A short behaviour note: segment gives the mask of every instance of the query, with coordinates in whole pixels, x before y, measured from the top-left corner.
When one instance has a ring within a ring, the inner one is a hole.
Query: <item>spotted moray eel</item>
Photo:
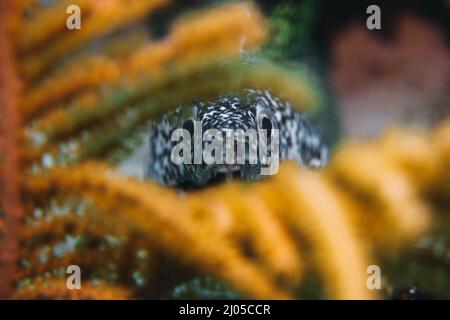
[[[155,181],[165,186],[184,187],[203,187],[231,176],[238,176],[245,180],[255,180],[263,178],[261,174],[261,169],[265,163],[259,157],[257,162],[232,165],[217,163],[210,164],[204,163],[182,163],[176,164],[172,161],[171,153],[178,141],[171,141],[172,132],[176,129],[183,128],[193,135],[194,121],[201,121],[201,130],[206,133],[208,129],[218,129],[225,138],[227,129],[241,129],[245,132],[252,128],[258,134],[260,129],[265,129],[269,140],[274,129],[278,129],[279,139],[279,161],[291,160],[306,168],[316,168],[323,167],[327,161],[328,150],[320,136],[300,112],[295,110],[290,103],[282,100],[268,91],[252,90],[245,90],[237,95],[227,95],[220,98],[216,101],[204,102],[196,102],[184,108],[178,108],[164,115],[160,121],[150,123],[147,159],[145,163],[144,177]],[[247,146],[248,150],[258,148],[259,138],[256,142]],[[268,142],[268,155],[272,151]],[[191,148],[192,156],[197,146]],[[206,142],[202,142],[203,148]]]

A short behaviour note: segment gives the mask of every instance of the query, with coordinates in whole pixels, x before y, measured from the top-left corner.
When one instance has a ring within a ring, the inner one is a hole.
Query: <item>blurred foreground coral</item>
[[[416,255],[414,265],[431,277],[440,275],[449,265],[449,239],[442,239],[449,231],[450,167],[450,123],[445,123],[432,132],[394,130],[373,142],[344,142],[335,153],[328,168],[322,173],[304,171],[290,163],[282,165],[277,176],[255,183],[231,183],[186,194],[126,176],[114,166],[139,143],[148,121],[167,110],[193,99],[207,99],[242,88],[257,87],[271,90],[305,109],[320,106],[320,94],[307,75],[257,60],[250,62],[242,56],[262,46],[269,36],[265,18],[253,2],[233,2],[204,9],[177,19],[163,39],[153,40],[141,20],[169,4],[170,0],[122,0],[76,1],[85,15],[82,30],[66,31],[65,8],[72,2],[64,1],[42,7],[33,1],[8,1],[0,3],[0,62],[1,148],[0,293],[2,298],[95,299],[159,298],[176,297],[181,288],[190,286],[189,279],[204,277],[221,281],[220,290],[236,293],[236,297],[279,299],[309,297],[347,299],[382,299],[382,292],[367,289],[367,266],[381,265],[384,289],[395,283],[404,266],[395,257]],[[66,286],[66,267],[77,264],[82,270],[82,290],[69,290]],[[442,296],[449,295],[450,280],[446,273],[439,280],[444,289],[432,293]],[[440,243],[440,251],[436,254],[435,241]],[[437,261],[429,266],[430,255]]]

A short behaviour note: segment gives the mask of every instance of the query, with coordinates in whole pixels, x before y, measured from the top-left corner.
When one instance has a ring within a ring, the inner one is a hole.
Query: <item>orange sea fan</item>
[[[0,4],[0,41],[3,47],[0,51],[0,92],[1,120],[2,140],[2,168],[8,168],[7,170],[3,169],[1,179],[3,188],[2,193],[2,209],[5,211],[2,249],[1,253],[0,276],[0,299],[8,296],[14,284],[14,275],[16,271],[16,265],[18,250],[17,236],[25,213],[20,199],[21,193],[20,180],[21,182],[20,159],[18,144],[21,138],[21,126],[20,115],[17,107],[21,83],[17,73],[14,44],[10,40],[12,35],[16,33],[18,25],[16,20],[21,9],[20,5],[11,1],[5,1]]]

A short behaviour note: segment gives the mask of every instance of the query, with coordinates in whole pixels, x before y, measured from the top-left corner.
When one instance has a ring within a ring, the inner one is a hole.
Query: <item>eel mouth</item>
[[[227,181],[225,182],[231,181],[238,178],[243,178],[244,176],[244,169],[242,166],[236,165],[223,165],[213,170],[211,181],[209,182],[213,184],[222,182]]]
[[[205,184],[198,185],[194,183],[186,182],[177,185],[178,188],[185,191],[193,191],[212,186],[235,180],[245,179],[246,175],[246,171],[244,166],[238,165],[221,165],[211,169],[209,178]]]

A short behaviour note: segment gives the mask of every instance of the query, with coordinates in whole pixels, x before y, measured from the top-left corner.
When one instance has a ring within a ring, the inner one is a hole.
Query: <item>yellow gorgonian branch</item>
[[[21,244],[21,258],[25,265],[18,271],[17,280],[38,276],[74,264],[80,266],[86,278],[93,274],[98,275],[108,270],[108,278],[116,278],[120,285],[133,287],[132,275],[136,270],[131,266],[135,265],[132,258],[137,256],[139,250],[145,249],[145,263],[143,272],[148,281],[156,281],[156,275],[152,275],[160,263],[156,257],[157,252],[153,243],[145,234],[141,234],[125,221],[121,221],[117,218],[110,220],[108,215],[98,213],[99,209],[91,207],[82,214],[67,213],[63,215],[49,215],[37,218],[25,225],[21,232],[20,238]],[[114,242],[109,243],[107,239],[114,237]],[[72,243],[68,248],[68,238]],[[92,247],[91,243],[97,244]]]
[[[293,286],[297,285],[302,274],[303,264],[302,258],[298,255],[298,251],[295,242],[285,229],[281,220],[273,214],[262,199],[250,189],[237,184],[232,184],[219,188],[214,188],[191,196],[187,198],[192,204],[192,208],[188,213],[192,219],[210,228],[214,228],[215,232],[221,232],[240,246],[245,245],[258,262],[262,264],[275,279],[283,280]]]
[[[384,219],[385,223],[395,229],[398,233],[391,233],[386,239],[386,243],[395,246],[406,235],[413,237],[422,233],[428,222],[427,209],[419,197],[415,186],[409,178],[405,175],[375,146],[356,144],[348,144],[337,152],[329,169],[338,181],[367,201],[371,201],[376,214],[376,219]]]
[[[136,228],[152,235],[154,241],[186,263],[192,264],[203,271],[219,277],[243,293],[256,298],[287,298],[291,296],[277,287],[256,264],[250,262],[228,241],[210,230],[204,230],[188,219],[182,212],[187,209],[180,202],[180,198],[168,190],[149,184],[122,178],[107,169],[90,165],[86,165],[77,170],[61,168],[50,172],[44,177],[32,179],[28,185],[35,195],[43,196],[50,190],[58,192],[78,192],[86,195],[105,212],[124,218]]]
[[[89,88],[98,86],[101,84],[112,84],[117,81],[120,74],[118,66],[115,62],[105,57],[99,57],[89,57],[70,65],[65,69],[61,70],[59,74],[47,79],[41,84],[30,89],[28,93],[21,102],[21,107],[22,113],[26,119],[24,120],[29,120],[37,116],[42,112],[64,101],[69,97],[78,92],[82,92]]]
[[[160,42],[152,43],[138,51],[129,58],[127,64],[132,75],[136,74],[157,78],[160,72],[165,70],[171,63],[170,67],[179,67],[183,66],[188,68],[202,60],[207,61],[227,57],[233,57],[260,47],[268,38],[268,30],[265,20],[260,11],[252,2],[243,1],[243,2],[226,4],[188,14],[177,20],[172,26],[167,36]]]
[[[46,46],[37,52],[31,50],[22,65],[23,76],[28,79],[33,79],[40,75],[44,70],[70,52],[74,50],[89,40],[106,34],[119,27],[136,20],[142,18],[150,12],[159,8],[169,3],[169,0],[136,0],[131,2],[124,0],[103,0],[99,1],[80,1],[81,9],[84,15],[81,29],[74,32],[67,32],[66,23],[67,15],[64,15],[67,6],[74,3],[67,1],[57,6],[51,6],[44,9],[32,19],[25,23],[25,38],[22,42],[22,49],[26,51],[38,46]],[[35,28],[37,24],[41,28]],[[53,41],[47,44],[47,40]],[[36,35],[36,30],[40,30]]]
[[[182,63],[191,63],[197,61],[197,56],[202,55],[206,58],[218,56],[219,54],[234,55],[251,50],[265,42],[268,36],[268,30],[263,16],[258,8],[252,2],[243,2],[218,6],[211,9],[202,14],[200,11],[180,19],[173,24],[171,31],[171,36],[168,40],[173,49],[176,58],[181,59]],[[224,39],[216,44],[218,45],[210,46],[209,52],[202,52],[205,43],[215,43],[218,36]]]
[[[183,23],[183,29],[197,29],[196,33],[182,33],[174,31],[165,39],[156,44],[152,44],[139,50],[125,61],[114,60],[98,57],[87,60],[75,61],[57,75],[50,78],[37,89],[33,90],[23,103],[24,112],[29,116],[36,114],[37,110],[44,107],[48,109],[58,107],[55,102],[75,91],[105,83],[112,86],[120,73],[122,81],[120,85],[109,91],[130,91],[137,95],[137,88],[141,87],[144,77],[145,81],[155,87],[154,82],[160,83],[170,64],[170,68],[189,68],[200,61],[235,56],[240,53],[240,42],[235,38],[239,36],[248,40],[247,48],[255,48],[265,40],[265,25],[260,14],[254,6],[245,3],[229,5],[215,9],[207,10],[199,15],[199,21],[195,20]],[[97,94],[89,94],[95,98],[87,106],[80,98],[73,104],[77,107],[70,106],[63,109],[63,105],[43,120],[42,125],[48,128],[48,122],[63,123],[62,119],[65,115],[69,120],[74,114],[92,111],[90,105],[102,105],[101,99],[106,95],[101,92]],[[208,28],[212,19],[219,29]],[[53,89],[58,82],[57,91]],[[222,30],[229,30],[225,34]],[[151,87],[146,89],[151,92]],[[138,92],[144,91],[143,87]]]
[[[378,142],[370,144],[362,142],[358,143],[346,143],[336,153],[328,169],[339,187],[345,187],[350,194],[354,195],[356,201],[352,204],[365,211],[365,216],[354,216],[354,218],[364,225],[360,230],[365,230],[364,236],[372,238],[374,242],[386,249],[397,247],[409,239],[414,238],[423,233],[430,223],[429,209],[423,198],[437,196],[444,199],[449,193],[449,181],[448,177],[449,167],[448,156],[450,148],[450,126],[449,122],[445,122],[432,133],[420,132],[413,130],[400,130],[390,131],[380,138]],[[392,227],[391,232],[386,232],[386,225]]]
[[[327,179],[312,173],[300,171],[293,165],[283,167],[273,181],[262,184],[261,189],[262,194],[273,210],[283,217],[287,224],[299,233],[305,240],[308,251],[312,252],[314,268],[318,270],[327,290],[327,294],[334,298],[341,299],[367,299],[375,297],[367,288],[365,282],[368,263],[363,243],[356,236],[351,221],[348,216],[348,209]]]
[[[450,121],[447,121],[438,128],[432,135],[431,139],[434,144],[434,149],[436,153],[436,156],[439,160],[439,168],[441,168],[440,175],[440,179],[437,180],[439,184],[435,184],[433,189],[435,193],[439,195],[445,199],[450,197]]]
[[[413,179],[421,192],[432,192],[443,195],[448,194],[449,187],[450,157],[450,125],[447,121],[430,134],[418,129],[405,131],[406,130],[392,129],[381,138],[380,145],[384,154],[391,159]],[[403,141],[403,143],[398,142]]]
[[[49,300],[47,299],[56,300],[124,300],[132,297],[127,289],[116,286],[109,285],[105,283],[95,283],[83,281],[81,289],[77,290],[68,290],[66,280],[64,279],[54,279],[43,278],[33,280],[32,282],[19,288],[12,297],[14,299],[22,299]]]
[[[102,206],[103,211],[114,211],[124,214],[123,218],[140,226],[148,226],[149,232],[158,234],[157,239],[168,250],[177,252],[181,259],[192,259],[195,255],[202,262],[196,267],[216,275],[217,269],[211,271],[206,260],[218,260],[212,256],[226,254],[226,259],[219,259],[221,265],[216,265],[220,277],[245,293],[249,293],[244,277],[252,276],[253,288],[258,287],[258,295],[251,290],[253,297],[269,296],[267,283],[258,277],[263,275],[255,269],[248,273],[243,262],[235,250],[228,246],[229,240],[223,238],[212,228],[206,232],[181,211],[188,211],[192,209],[192,204],[209,208],[204,198],[194,194],[190,200],[191,206],[183,204],[183,200],[167,192],[158,195],[157,188],[150,185],[144,186],[132,181],[124,181],[117,177],[116,183],[104,181],[106,173],[94,167],[85,166],[67,173],[65,169],[54,170],[45,180],[37,179],[31,185],[42,194],[43,190],[41,183],[48,184],[45,189],[51,185],[61,193],[68,187],[72,190],[82,189],[97,205]],[[300,234],[306,236],[309,245],[317,255],[319,269],[324,268],[323,275],[331,296],[338,298],[367,298],[371,296],[365,287],[364,274],[366,265],[357,241],[353,236],[344,211],[332,196],[327,201],[331,207],[327,216],[323,216],[319,207],[311,207],[317,199],[313,197],[310,201],[311,193],[319,186],[314,184],[298,189],[297,185],[290,187],[295,196],[295,202],[284,201],[287,205],[284,210],[277,211],[284,223],[297,226]],[[289,260],[281,259],[281,263],[290,261],[291,268],[297,264],[298,255],[289,252],[290,239],[280,231],[266,229],[272,227],[267,222],[276,222],[277,217],[267,213],[271,218],[263,224],[256,224],[250,209],[252,201],[256,195],[246,194],[238,195],[232,191],[239,186],[225,186],[217,190],[217,196],[223,199],[230,206],[227,196],[233,197],[235,205],[231,206],[231,210],[236,210],[235,217],[239,218],[237,224],[251,236],[255,230],[256,250],[263,250],[265,259],[277,254],[264,239],[259,230],[279,235],[270,239],[279,247],[287,245],[284,249],[288,254]],[[164,215],[164,220],[159,223],[155,217],[146,219],[144,213],[154,212],[157,200],[161,205],[160,210],[168,210]],[[299,174],[295,171],[285,176],[281,175],[279,185],[289,186],[288,182]],[[147,209],[141,213],[137,209],[144,202],[152,202],[152,207],[143,206]],[[235,274],[228,268],[238,266],[240,271]],[[332,192],[324,187],[324,192],[317,194],[322,196]],[[270,260],[268,266],[284,266]],[[277,187],[271,186],[270,192],[277,194]],[[204,247],[203,241],[208,242],[213,248]],[[308,181],[306,177],[299,177],[297,181]],[[192,233],[195,240],[182,232]],[[164,243],[164,239],[171,239],[170,245]],[[340,259],[339,254],[345,255],[348,259]],[[182,252],[189,252],[189,258],[184,256]],[[312,214],[311,220],[306,219],[308,213]],[[175,220],[167,225],[169,217]],[[174,221],[181,226],[173,228]],[[52,179],[52,175],[65,178]],[[290,278],[296,278],[297,274],[290,274]],[[151,199],[152,193],[159,200]],[[274,290],[276,284],[272,284],[270,290]],[[264,199],[273,199],[266,194]],[[299,197],[303,192],[305,199]],[[179,230],[173,235],[174,229]],[[255,208],[262,208],[261,204]],[[136,199],[129,203],[132,198]]]
[[[75,3],[67,0],[59,1],[53,5],[39,8],[33,5],[32,16],[23,23],[22,27],[23,31],[17,41],[19,49],[23,52],[31,51],[33,49],[42,46],[44,43],[60,33],[67,30],[66,23],[67,16],[66,12],[66,8],[70,5]],[[83,11],[88,8],[89,3],[93,1],[85,0],[77,0],[76,3],[80,8]],[[40,26],[40,28],[35,28],[36,24]]]
[[[150,41],[150,38],[147,31],[140,27],[126,33],[113,34],[106,40],[101,49],[101,54],[92,55],[90,52],[83,53],[66,62],[48,74],[43,80],[27,88],[27,93],[21,102],[22,114],[25,120],[33,120],[33,118],[51,110],[65,107],[68,102],[75,99],[82,102],[82,96],[94,90],[100,90],[99,86],[114,86],[118,85],[118,81],[123,74],[128,72],[128,68],[123,62],[132,52],[136,52]],[[122,41],[125,36],[127,41]]]

